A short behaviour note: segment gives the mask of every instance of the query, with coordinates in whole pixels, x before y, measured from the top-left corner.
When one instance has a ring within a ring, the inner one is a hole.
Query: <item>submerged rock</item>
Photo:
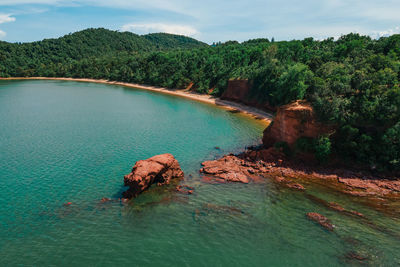
[[[112,200],[109,198],[104,197],[99,201],[102,203],[110,202]]]
[[[145,160],[141,160],[136,163],[133,168],[131,173],[124,176],[124,185],[130,188],[125,192],[123,194],[125,198],[132,198],[138,196],[142,192],[149,188],[152,184],[163,185],[169,184],[171,180],[177,178],[177,179],[185,177],[183,172],[177,160],[170,154],[161,154],[163,155],[158,155]]]
[[[316,222],[322,226],[326,229],[330,231],[333,231],[335,227],[333,224],[331,224],[330,220],[324,216],[318,213],[312,212],[308,213],[307,212],[307,217],[311,220],[315,222]]]
[[[280,176],[276,176],[274,180],[281,184],[289,188],[295,189],[297,190],[304,191],[305,189],[306,188],[302,185],[298,183],[292,181]]]
[[[182,194],[188,194],[186,195],[193,194],[194,190],[194,188],[190,186],[186,185],[179,185],[176,187],[176,191]]]
[[[361,262],[363,262],[369,260],[369,257],[367,256],[362,255],[354,251],[351,251],[345,254],[346,259],[351,260],[351,261],[354,260]]]

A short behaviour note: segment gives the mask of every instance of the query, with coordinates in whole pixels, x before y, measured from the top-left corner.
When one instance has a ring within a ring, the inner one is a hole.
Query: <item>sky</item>
[[[375,38],[400,33],[400,0],[215,0],[56,0],[0,0],[0,40],[12,42],[28,42],[57,37],[83,29],[103,27],[111,30],[130,31],[139,34],[146,34],[152,32],[166,32],[189,36],[208,43],[232,40],[243,41],[256,38],[266,38],[278,40],[302,39],[308,37],[323,39],[330,37],[337,38],[344,34],[355,32]]]

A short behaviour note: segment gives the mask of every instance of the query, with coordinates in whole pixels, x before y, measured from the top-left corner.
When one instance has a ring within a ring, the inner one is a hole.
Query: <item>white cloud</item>
[[[9,22],[14,22],[16,20],[15,17],[11,17],[11,14],[1,14],[0,12],[0,24],[6,23]],[[0,39],[4,38],[6,36],[6,32],[5,32],[1,30],[0,31]]]
[[[29,4],[55,4],[61,2],[60,0],[0,0],[0,5],[12,5]]]
[[[1,30],[0,31],[0,39],[4,38],[6,36],[6,32],[5,32]]]
[[[168,24],[158,23],[149,23],[139,24],[133,23],[131,24],[127,24],[122,26],[121,29],[123,31],[129,31],[134,32],[140,34],[144,34],[158,32],[162,32],[181,35],[189,36],[193,36],[199,33],[198,32],[195,28],[185,25]]]
[[[14,22],[16,20],[15,17],[11,17],[11,14],[1,14],[0,12],[0,24],[10,22]]]
[[[394,34],[400,34],[400,27],[395,27],[394,29],[390,29],[381,31],[375,31],[370,34],[370,36],[377,39],[381,37],[386,37],[390,36]]]
[[[84,25],[92,25],[108,27],[114,29],[126,23],[120,30],[131,31],[142,34],[152,32],[165,32],[193,36],[207,42],[231,40],[243,41],[250,38],[265,37],[275,37],[276,40],[299,39],[309,36],[320,39],[332,36],[337,37],[350,32],[358,32],[362,34],[368,34],[376,38],[399,32],[395,27],[400,25],[400,9],[399,0],[284,0],[251,0],[247,1],[239,0],[203,0],[199,1],[191,0],[32,0],[0,0],[0,9],[7,8],[7,12],[20,15],[14,9],[23,10],[34,8],[50,10],[49,14],[54,9],[61,9],[66,6],[80,7],[86,9],[91,7],[112,8],[111,16],[115,16],[108,25],[101,21],[103,14],[96,19],[100,21],[84,21]],[[131,15],[124,13],[117,17],[114,12],[118,9],[135,11]],[[84,16],[76,16],[76,23],[80,23]],[[43,20],[46,16],[41,16],[38,21]],[[161,23],[147,23],[149,22],[163,22]],[[58,23],[54,23],[55,28]]]

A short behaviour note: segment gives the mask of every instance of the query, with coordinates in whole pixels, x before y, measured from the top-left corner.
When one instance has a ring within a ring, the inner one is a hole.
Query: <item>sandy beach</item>
[[[81,78],[70,78],[36,77],[15,77],[11,78],[0,78],[0,80],[55,80],[68,81],[85,82],[98,83],[123,86],[133,88],[144,90],[152,91],[186,98],[206,103],[215,105],[225,109],[235,111],[251,117],[260,121],[268,125],[272,121],[273,115],[269,113],[259,109],[234,102],[225,100],[208,95],[194,93],[184,89],[169,89],[161,87],[152,86],[130,83],[119,82],[113,81],[93,79]]]

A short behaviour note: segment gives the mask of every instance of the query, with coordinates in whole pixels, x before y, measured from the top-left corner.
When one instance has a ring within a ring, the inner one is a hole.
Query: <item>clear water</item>
[[[308,193],[330,201],[334,200],[349,209],[354,209],[367,215],[368,222],[329,210],[310,200],[304,193],[281,188],[267,179],[262,183],[240,184],[207,184],[202,182],[198,172],[202,161],[242,149],[259,141],[264,127],[261,123],[216,107],[181,98],[122,87],[97,84],[54,81],[1,81],[0,89],[0,266],[89,266],[115,266],[129,264],[135,266],[327,266],[357,265],[392,266],[400,265],[400,221],[398,213],[387,215],[354,201],[346,196],[333,193],[311,184],[307,185]],[[118,198],[123,190],[123,175],[129,173],[135,161],[166,152],[172,153],[179,161],[186,175],[184,183],[195,187],[195,194],[188,196],[177,194],[172,187],[152,188],[128,204],[114,202],[102,204],[99,200],[104,197]],[[338,228],[332,233],[307,220],[305,214],[312,211],[320,212],[330,218]],[[351,251],[369,257],[365,263],[351,260],[344,256]],[[67,202],[72,202],[71,206],[63,206]],[[222,151],[215,150],[215,146],[221,147]]]

